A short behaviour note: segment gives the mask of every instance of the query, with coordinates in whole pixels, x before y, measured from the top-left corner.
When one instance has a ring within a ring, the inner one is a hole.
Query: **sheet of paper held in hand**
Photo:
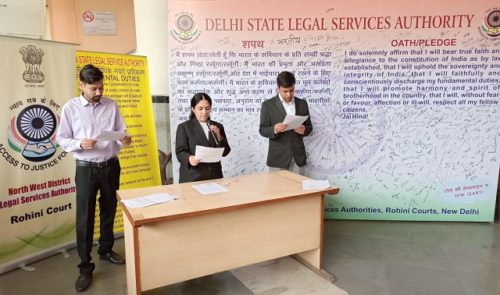
[[[285,131],[290,130],[292,130],[300,126],[306,119],[307,121],[308,116],[288,115],[287,115],[284,120],[283,123],[288,125]]]
[[[125,132],[115,131],[102,131],[96,138],[96,140],[101,141],[117,141],[121,139],[127,135]]]
[[[157,193],[131,199],[122,200],[122,201],[127,207],[132,208],[141,208],[166,202],[174,201],[175,197],[167,193]]]
[[[208,183],[204,184],[192,185],[193,188],[203,195],[212,194],[223,192],[227,192],[228,191],[225,187],[220,185],[216,183]]]
[[[308,190],[325,189],[330,187],[328,180],[303,180],[302,184],[303,188],[303,190]]]
[[[219,148],[206,147],[204,146],[196,145],[195,153],[195,157],[201,162],[206,163],[212,163],[221,161],[222,156],[224,149],[223,147]]]

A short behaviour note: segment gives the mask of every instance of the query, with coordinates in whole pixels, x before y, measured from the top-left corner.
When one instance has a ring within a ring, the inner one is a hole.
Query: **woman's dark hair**
[[[99,81],[103,80],[103,75],[102,71],[98,68],[91,64],[86,64],[88,65],[83,66],[79,74],[80,81],[87,84],[92,84]]]
[[[194,118],[195,116],[194,112],[192,110],[199,102],[203,100],[207,100],[210,106],[212,106],[212,100],[208,94],[204,93],[198,93],[194,95],[191,100],[191,112],[189,118],[190,119]]]
[[[294,86],[296,82],[296,81],[295,77],[293,73],[286,71],[282,71],[284,72],[279,73],[277,77],[277,83],[278,87],[288,88]]]

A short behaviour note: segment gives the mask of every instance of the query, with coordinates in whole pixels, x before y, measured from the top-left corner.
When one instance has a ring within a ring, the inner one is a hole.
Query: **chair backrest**
[[[167,176],[167,166],[170,161],[172,157],[172,153],[169,153],[167,154],[159,149],[158,150],[159,159],[160,173],[162,186],[163,185],[169,184],[170,181],[169,180]]]

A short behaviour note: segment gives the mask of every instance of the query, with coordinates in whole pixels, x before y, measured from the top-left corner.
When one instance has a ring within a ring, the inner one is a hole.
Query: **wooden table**
[[[163,286],[239,267],[272,259],[295,254],[298,259],[321,274],[327,274],[322,269],[324,194],[337,194],[340,188],[332,187],[322,190],[302,190],[302,182],[306,177],[287,171],[276,171],[201,182],[215,182],[226,187],[228,192],[206,195],[199,194],[189,183],[124,190],[118,191],[118,199],[123,200],[155,193],[166,192],[177,197],[175,201],[142,208],[131,209],[120,203],[126,216],[124,220],[124,229],[126,256],[127,289],[129,294],[136,294]]]

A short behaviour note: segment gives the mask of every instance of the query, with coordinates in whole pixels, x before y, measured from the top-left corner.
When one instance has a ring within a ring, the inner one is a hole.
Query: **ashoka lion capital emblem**
[[[31,83],[41,83],[45,78],[43,73],[40,69],[42,61],[44,54],[43,50],[39,48],[37,49],[35,45],[27,45],[26,47],[22,47],[19,52],[22,56],[23,61],[25,64],[25,70],[23,73],[23,78],[26,82]]]

